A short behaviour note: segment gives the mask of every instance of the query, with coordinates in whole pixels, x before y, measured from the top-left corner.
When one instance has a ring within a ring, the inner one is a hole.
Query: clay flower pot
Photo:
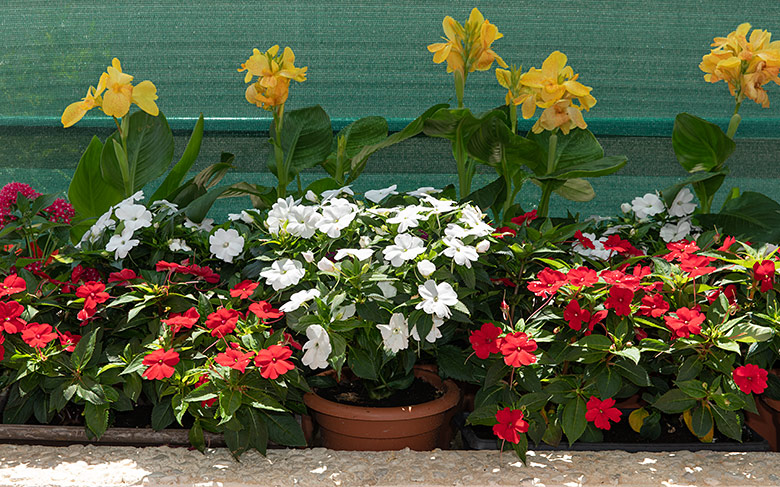
[[[427,370],[415,368],[414,375],[444,392],[442,396],[431,401],[412,406],[380,408],[346,405],[324,399],[313,392],[305,394],[304,401],[311,412],[314,420],[319,426],[324,447],[337,450],[381,451],[386,450],[399,450],[407,447],[413,450],[424,451],[431,450],[437,447],[439,438],[443,429],[448,427],[447,420],[450,416],[449,412],[459,404],[461,392],[452,380],[442,380],[437,374]]]

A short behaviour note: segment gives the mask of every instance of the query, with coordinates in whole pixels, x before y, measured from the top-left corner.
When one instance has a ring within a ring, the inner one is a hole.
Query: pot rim
[[[315,413],[354,420],[375,421],[404,421],[442,414],[457,406],[460,400],[460,390],[452,380],[443,380],[435,373],[415,367],[414,372],[415,376],[425,381],[444,392],[442,396],[430,401],[415,405],[391,407],[374,407],[347,405],[328,400],[312,392],[304,395],[304,404]],[[323,373],[329,375],[336,373],[332,369]]]

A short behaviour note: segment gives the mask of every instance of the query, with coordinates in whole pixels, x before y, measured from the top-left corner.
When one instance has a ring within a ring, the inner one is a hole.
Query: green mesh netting
[[[81,98],[116,55],[136,81],[150,79],[158,86],[159,104],[174,129],[189,130],[200,112],[205,114],[207,134],[199,168],[216,161],[221,150],[237,154],[238,171],[231,176],[237,180],[270,181],[264,167],[266,145],[258,132],[268,128],[268,114],[245,102],[243,76],[235,70],[256,47],[264,50],[276,43],[294,48],[299,66],[309,66],[308,81],[292,87],[287,109],[321,103],[338,127],[364,115],[381,115],[390,119],[391,129],[398,129],[433,103],[453,100],[452,82],[443,65],[435,65],[425,47],[442,36],[441,19],[448,14],[463,22],[474,5],[506,36],[493,44],[495,49],[507,62],[538,67],[551,50],[563,50],[583,83],[591,87],[599,103],[585,116],[592,130],[599,135],[608,153],[629,155],[629,165],[616,176],[593,181],[598,198],[592,203],[571,205],[559,200],[553,207],[555,212],[613,213],[619,203],[645,191],[663,188],[680,178],[668,137],[677,112],[686,111],[725,124],[734,106],[724,83],[705,84],[698,65],[714,36],[727,34],[743,21],[780,34],[780,1],[762,0],[736,9],[733,1],[709,0],[479,2],[467,1],[224,1],[206,0],[172,1],[133,0],[124,2],[5,0],[0,10],[0,184],[16,179],[33,183],[44,191],[63,191],[94,127],[109,127],[111,122],[95,110],[74,129],[59,129],[59,118],[65,106]],[[745,119],[738,136],[762,139],[739,140],[737,153],[731,161],[732,177],[724,184],[775,194],[779,175],[780,88],[769,85],[773,108],[763,109],[748,100],[740,111]],[[454,165],[448,145],[436,139],[417,138],[374,156],[357,189],[398,183],[403,189],[454,182]],[[477,111],[502,104],[504,95],[492,71],[472,73],[467,82],[466,105]],[[246,206],[247,201],[222,201],[222,208]],[[537,197],[530,186],[522,199],[530,203]],[[178,137],[177,148],[182,151],[186,137]]]

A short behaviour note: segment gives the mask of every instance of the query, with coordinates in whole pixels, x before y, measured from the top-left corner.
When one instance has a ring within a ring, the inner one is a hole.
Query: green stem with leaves
[[[272,142],[274,149],[274,153],[276,165],[278,183],[277,190],[277,194],[278,198],[284,198],[286,195],[286,190],[288,185],[287,172],[284,166],[284,154],[281,145],[281,137],[283,124],[284,104],[274,108],[273,113],[273,118],[275,138]]]
[[[539,217],[543,218],[547,217],[549,210],[549,203],[553,190],[553,182],[549,181],[544,181],[542,184],[542,194],[538,210]],[[556,167],[557,136],[554,131],[550,136],[548,143],[548,148],[547,175],[551,174],[555,171]]]

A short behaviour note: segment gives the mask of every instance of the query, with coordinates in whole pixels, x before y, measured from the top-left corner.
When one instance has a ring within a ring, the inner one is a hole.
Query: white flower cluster
[[[667,208],[662,200],[657,194],[649,193],[641,197],[634,198],[630,203],[622,203],[621,210],[625,213],[633,212],[640,221],[646,221],[652,216],[658,215],[666,211],[668,217],[660,230],[660,236],[666,242],[678,241],[687,237],[697,230],[691,223],[691,216],[697,205],[693,202],[694,196],[690,189],[686,187],[679,191],[671,205]]]
[[[113,252],[116,260],[125,258],[132,249],[140,244],[140,239],[134,238],[136,230],[152,226],[153,214],[143,205],[136,203],[144,198],[143,192],[139,191],[112,207],[97,220],[83,236],[80,244],[86,242],[95,243],[102,238],[106,230],[113,230],[114,234],[110,238],[106,245],[106,251]],[[176,212],[175,205],[165,201],[156,205],[159,210],[168,213],[172,206]]]

